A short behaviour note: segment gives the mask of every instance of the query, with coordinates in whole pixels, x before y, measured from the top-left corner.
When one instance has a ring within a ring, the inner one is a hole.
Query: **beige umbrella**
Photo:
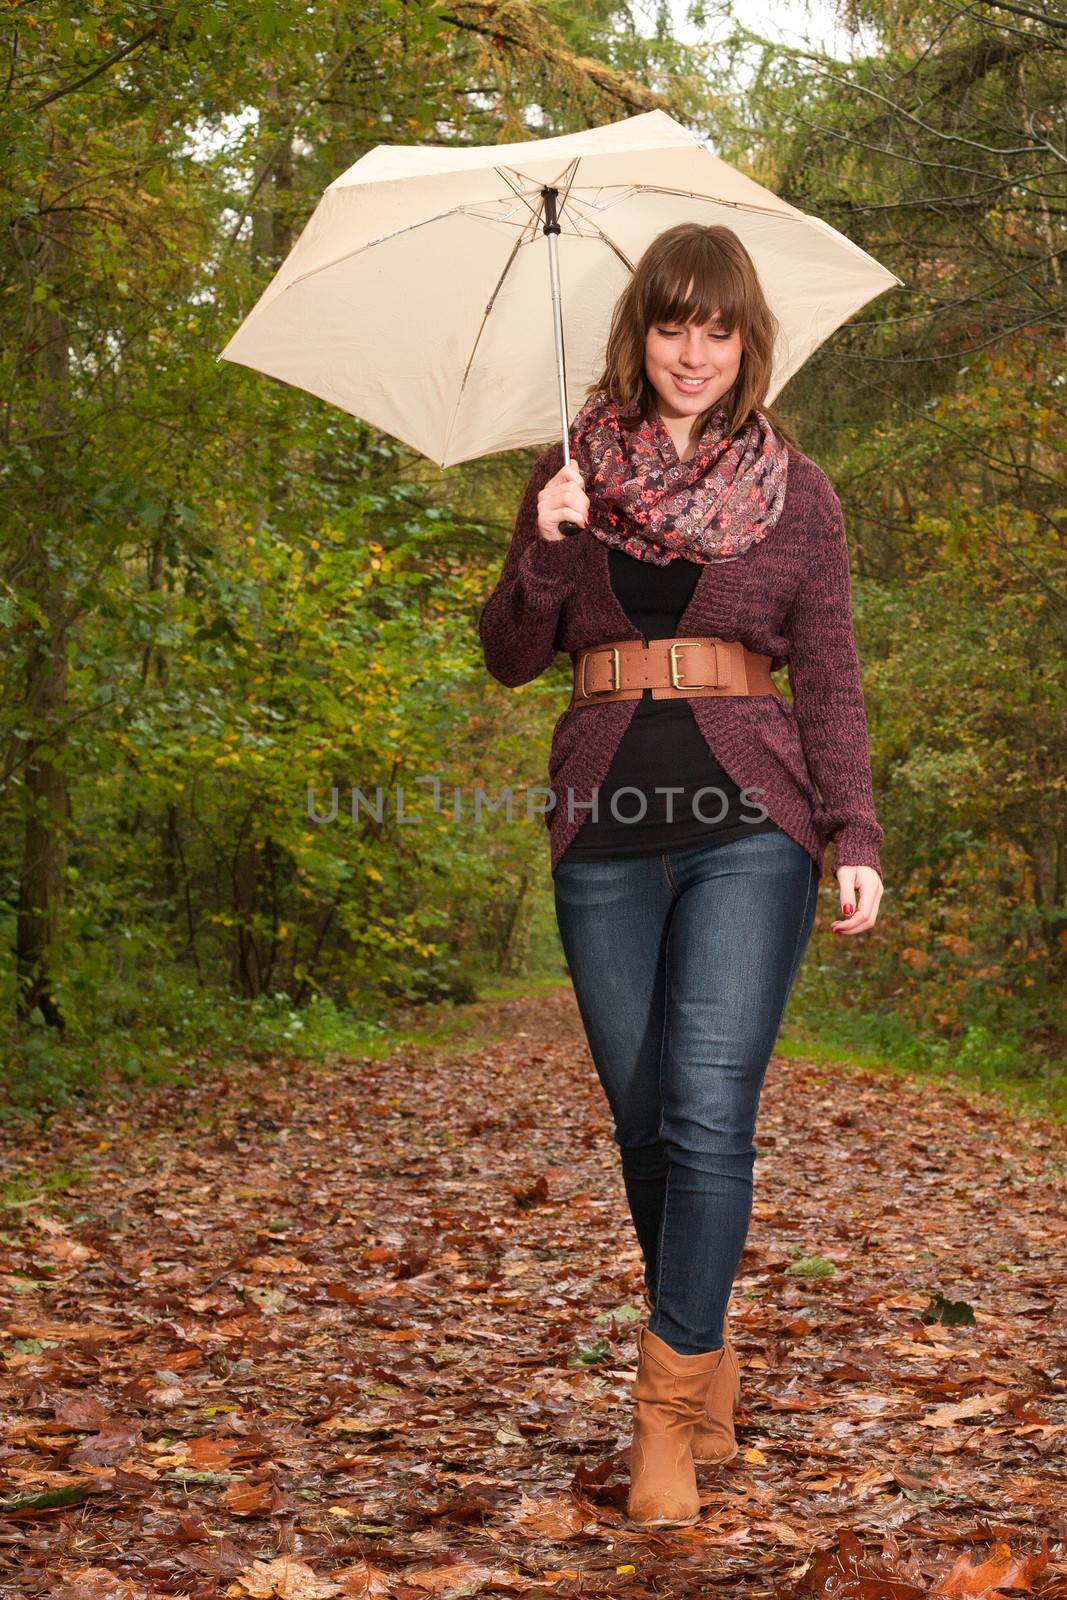
[[[561,430],[568,461],[568,422],[600,372],[613,305],[650,240],[678,222],[724,223],[737,233],[752,257],[779,326],[768,403],[825,339],[868,301],[901,280],[827,223],[798,210],[711,153],[700,139],[661,110],[576,133],[495,146],[377,145],[329,185],[292,250],[218,358],[254,368],[326,399],[414,448],[443,468],[500,451],[542,443]],[[545,328],[546,286],[551,296],[555,337],[551,346]]]

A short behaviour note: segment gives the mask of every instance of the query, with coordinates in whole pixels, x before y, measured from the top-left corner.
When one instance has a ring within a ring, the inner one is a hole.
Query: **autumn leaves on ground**
[[[738,1457],[725,1468],[701,1467],[702,1515],[696,1527],[642,1534],[625,1523],[629,1408],[641,1275],[608,1120],[569,985],[536,998],[481,1006],[482,1043],[316,1067],[271,1059],[204,1074],[195,1085],[59,1118],[43,1133],[5,1131],[3,1524],[0,1528],[0,1594],[66,1600],[147,1600],[158,1595],[259,1597],[692,1596],[1064,1595],[1067,1584],[1062,1327],[1064,1136],[1060,1125],[1022,1118],[958,1087],[774,1057],[763,1092],[753,1221],[730,1308],[742,1375]]]

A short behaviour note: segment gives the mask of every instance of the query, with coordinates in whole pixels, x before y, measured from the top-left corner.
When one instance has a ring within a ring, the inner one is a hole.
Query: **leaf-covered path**
[[[0,1594],[61,1600],[141,1600],[155,1596],[579,1596],[913,1596],[1067,1592],[1067,1512],[1064,1507],[1063,1127],[1010,1114],[959,1088],[775,1057],[763,1089],[753,1224],[730,1306],[742,1376],[738,1457],[725,1468],[701,1467],[703,1514],[696,1527],[645,1535],[625,1525],[629,1400],[641,1276],[608,1119],[569,985],[545,995],[478,1008],[501,1042],[315,1067],[271,1059],[205,1076],[194,1088],[145,1091],[133,1105],[62,1117],[43,1134],[0,1134],[7,1179],[70,1168],[73,1182],[7,1207],[4,1225],[4,1416]],[[969,1321],[928,1320],[949,1301]]]

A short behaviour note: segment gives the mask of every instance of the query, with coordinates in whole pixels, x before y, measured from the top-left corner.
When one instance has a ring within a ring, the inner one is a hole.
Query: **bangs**
[[[733,263],[714,252],[701,247],[701,242],[696,241],[664,261],[647,284],[646,329],[658,321],[682,324],[693,322],[703,324],[718,316],[722,333],[733,333],[742,319],[745,302],[744,284]],[[691,283],[693,292],[686,293]]]

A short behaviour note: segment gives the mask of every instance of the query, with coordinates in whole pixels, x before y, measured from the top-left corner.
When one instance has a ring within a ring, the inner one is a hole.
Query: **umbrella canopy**
[[[495,452],[542,443],[560,431],[560,411],[573,416],[600,372],[613,306],[648,243],[677,222],[723,223],[736,232],[753,259],[779,328],[768,402],[832,332],[872,298],[903,281],[825,222],[798,210],[711,153],[700,139],[659,109],[596,128],[545,139],[490,146],[377,145],[329,185],[292,250],[218,358],[248,366],[320,396],[411,446],[443,468]],[[546,188],[558,222],[560,232],[546,234]],[[558,321],[561,301],[567,358],[564,378]],[[552,295],[556,295],[557,339],[549,337]]]

